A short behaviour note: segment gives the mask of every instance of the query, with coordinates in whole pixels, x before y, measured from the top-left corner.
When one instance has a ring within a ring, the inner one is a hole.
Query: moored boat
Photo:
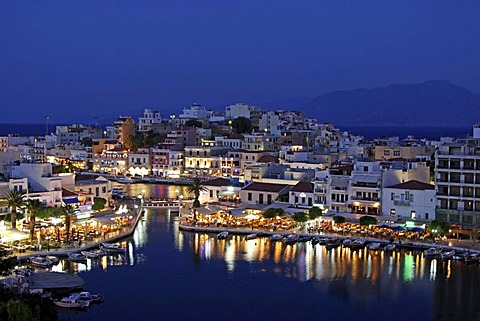
[[[455,254],[455,251],[453,250],[449,251],[442,251],[440,254],[441,259],[444,260],[448,260],[452,259]]]
[[[95,250],[86,251],[80,251],[81,254],[88,258],[97,258],[102,256],[105,255],[105,252],[99,249]]]
[[[253,234],[249,234],[245,236],[245,240],[251,240],[257,238],[258,235],[255,233],[251,233]]]
[[[102,243],[102,245],[100,245],[100,249],[105,252],[110,253],[121,253],[125,252],[125,249],[121,247],[121,245],[120,244],[112,243]]]
[[[368,249],[373,250],[378,250],[380,248],[381,244],[382,243],[376,242],[372,242],[374,243],[369,243],[367,246]]]
[[[392,251],[396,248],[396,245],[394,244],[389,244],[387,245],[382,249],[387,252]]]
[[[59,258],[55,256],[51,255],[47,255],[45,258],[51,262],[53,263],[51,264],[57,264],[59,262]]]
[[[274,234],[270,237],[270,241],[281,241],[283,237],[283,235],[281,234]]]
[[[428,258],[434,258],[439,256],[442,250],[437,248],[430,248],[424,251],[424,255]]]
[[[478,263],[479,261],[479,254],[469,254],[465,256],[465,263],[467,264],[471,264]]]
[[[37,256],[39,257],[34,257],[30,258],[31,264],[35,266],[45,268],[49,267],[53,265],[53,262],[48,259],[45,257]]]
[[[67,254],[70,260],[78,262],[85,261],[87,260],[87,257],[80,253],[72,252]]]
[[[289,245],[290,244],[294,244],[298,241],[299,237],[297,234],[291,234],[287,236],[283,239],[283,240],[285,244]]]
[[[217,239],[225,239],[227,238],[229,234],[228,231],[223,231],[218,234],[217,235]]]
[[[53,300],[54,304],[60,307],[67,308],[85,308],[89,306],[90,301],[85,300],[81,300],[76,296],[68,296],[70,297],[65,297],[59,300]]]
[[[353,250],[357,250],[362,248],[365,247],[365,240],[363,239],[357,239],[350,243],[349,247]]]
[[[339,239],[332,239],[328,241],[325,245],[325,246],[327,250],[331,250],[332,249],[340,246],[341,244],[341,243]]]

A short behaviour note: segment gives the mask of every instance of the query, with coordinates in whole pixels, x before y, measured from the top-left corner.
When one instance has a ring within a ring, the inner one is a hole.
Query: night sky
[[[432,79],[447,79],[476,93],[480,93],[480,1],[407,0],[351,1],[286,1],[282,0],[268,1],[178,1],[5,1],[0,2],[0,103],[2,123],[42,123],[48,114],[51,122],[93,122],[96,116],[101,123],[111,122],[120,114],[138,115],[146,107],[158,109],[166,116],[196,102],[212,108],[240,101],[256,103],[299,97],[314,97],[332,90],[384,86],[394,83],[421,82]]]

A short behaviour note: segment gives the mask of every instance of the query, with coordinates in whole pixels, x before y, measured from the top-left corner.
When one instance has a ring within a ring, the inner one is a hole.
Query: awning
[[[349,178],[337,177],[333,177],[335,178],[332,178],[330,186],[333,187],[338,187],[345,188],[347,187],[349,182]]]
[[[76,197],[72,198],[65,198],[61,200],[66,204],[74,204],[79,203],[78,198],[79,197]]]
[[[375,175],[353,175],[352,180],[353,182],[360,183],[377,183],[380,179],[380,177]]]
[[[95,217],[91,218],[91,220],[100,224],[105,225],[115,225],[116,223],[111,219],[107,217],[103,216],[99,217]]]
[[[81,219],[77,220],[72,224],[76,226],[81,226],[85,224],[90,224],[94,222],[89,218],[87,219]]]
[[[221,191],[219,194],[219,196],[233,196],[237,195],[237,193],[233,191]]]

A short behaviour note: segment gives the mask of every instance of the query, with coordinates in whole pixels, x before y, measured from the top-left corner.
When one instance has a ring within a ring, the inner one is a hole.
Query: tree
[[[285,213],[284,209],[280,208],[270,208],[266,210],[265,210],[263,214],[263,217],[266,218],[274,218],[274,217],[283,215]]]
[[[74,208],[70,205],[68,204],[64,206],[63,205],[62,209],[65,216],[65,227],[67,235],[67,242],[69,239],[70,233],[71,219],[71,215],[73,215],[73,212]]]
[[[307,221],[308,221],[308,214],[305,212],[295,212],[292,217],[295,222],[299,223],[303,223]]]
[[[250,119],[242,116],[233,120],[231,125],[234,130],[235,128],[235,132],[238,134],[246,133],[250,133],[253,128],[252,124]]]
[[[321,208],[314,206],[308,210],[308,214],[310,219],[313,220],[321,216],[322,214]]]
[[[18,209],[22,208],[25,204],[25,192],[21,191],[13,190],[8,192],[5,196],[8,205],[11,209],[11,218],[12,228],[16,228],[17,214],[17,209]]]
[[[185,126],[190,127],[201,128],[202,126],[202,122],[194,119],[191,119],[185,122]]]
[[[192,183],[189,187],[187,191],[189,193],[193,193],[194,195],[194,201],[192,205],[193,209],[200,207],[200,203],[199,199],[201,191],[208,191],[208,189],[204,186],[202,181],[199,177],[195,177]],[[196,211],[194,211],[194,218],[196,221]]]
[[[29,218],[29,222],[30,240],[34,241],[33,240],[34,238],[34,234],[35,226],[36,216],[39,212],[43,206],[43,204],[37,199],[28,199],[25,206],[28,211],[30,216]]]
[[[449,229],[449,224],[445,222],[441,221],[433,220],[428,225],[428,229],[434,234],[442,235],[446,235],[448,233]]]
[[[335,224],[338,224],[345,223],[346,220],[345,217],[338,215],[334,215],[332,218]]]
[[[360,225],[366,226],[371,225],[376,225],[377,223],[377,219],[375,217],[369,216],[362,216],[359,221]]]
[[[105,204],[107,203],[107,200],[103,198],[99,197],[94,197],[94,203],[92,207],[92,210],[101,210],[105,208]]]

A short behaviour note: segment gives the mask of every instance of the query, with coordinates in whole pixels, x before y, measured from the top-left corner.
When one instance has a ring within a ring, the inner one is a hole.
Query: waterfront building
[[[140,148],[136,150],[130,150],[128,153],[128,171],[131,175],[135,176],[137,175],[142,177],[151,174],[152,170],[150,156],[150,152],[149,148]]]
[[[350,189],[350,175],[328,175],[327,187],[326,208],[327,208],[335,212],[351,212],[351,203],[349,199]]]
[[[289,203],[296,207],[303,208],[309,208],[313,206],[314,201],[315,197],[314,192],[314,184],[310,182],[300,181],[294,186],[290,190]]]
[[[222,202],[238,202],[240,198],[241,185],[239,183],[229,179],[221,178],[215,178],[217,179],[210,180],[203,183],[203,186],[207,188],[208,192],[202,194],[200,198],[201,203]]]
[[[352,212],[360,214],[381,215],[381,184],[382,172],[379,162],[368,161],[364,160],[356,163],[354,165],[350,182],[350,202]]]
[[[267,183],[253,182],[243,188],[240,192],[240,198],[242,202],[246,204],[267,205],[274,203],[281,202],[288,203],[290,186],[285,184],[273,184]]]
[[[135,122],[131,117],[127,116],[121,116],[113,123],[114,131],[114,139],[116,139],[120,144],[124,145],[129,137],[135,133]]]
[[[221,175],[221,158],[226,156],[230,149],[229,147],[217,146],[213,147],[207,146],[186,146],[184,149],[184,154],[185,160],[184,164],[185,168],[185,172],[188,172],[189,174],[204,175]]]
[[[414,180],[411,180],[406,182],[390,186],[383,188],[382,195],[382,211],[384,215],[389,215],[394,217],[398,217],[425,220],[435,220],[436,197],[434,185]]]
[[[102,173],[110,174],[115,175],[123,175],[127,174],[128,158],[128,150],[119,148],[113,148],[115,149],[105,150],[98,156],[94,156],[93,163],[93,170]]]
[[[143,115],[143,117],[139,117],[138,122],[138,131],[141,132],[145,132],[153,130],[154,126],[157,124],[161,124],[162,120],[160,113],[160,112],[149,109],[145,109]]]
[[[257,115],[261,112],[260,111],[259,108],[253,105],[249,105],[244,103],[235,103],[237,104],[230,105],[225,107],[225,118],[228,119],[235,119],[239,117],[252,118],[252,116]]]
[[[168,177],[175,178],[179,178],[182,173],[183,175],[184,171],[184,151],[183,151],[171,149],[169,151],[168,168],[168,172],[163,173]]]
[[[437,219],[453,223],[468,225],[480,225],[480,138],[469,139],[459,140],[453,143],[448,143],[442,144],[436,152],[435,157],[435,184],[437,199],[437,206],[436,215]]]

